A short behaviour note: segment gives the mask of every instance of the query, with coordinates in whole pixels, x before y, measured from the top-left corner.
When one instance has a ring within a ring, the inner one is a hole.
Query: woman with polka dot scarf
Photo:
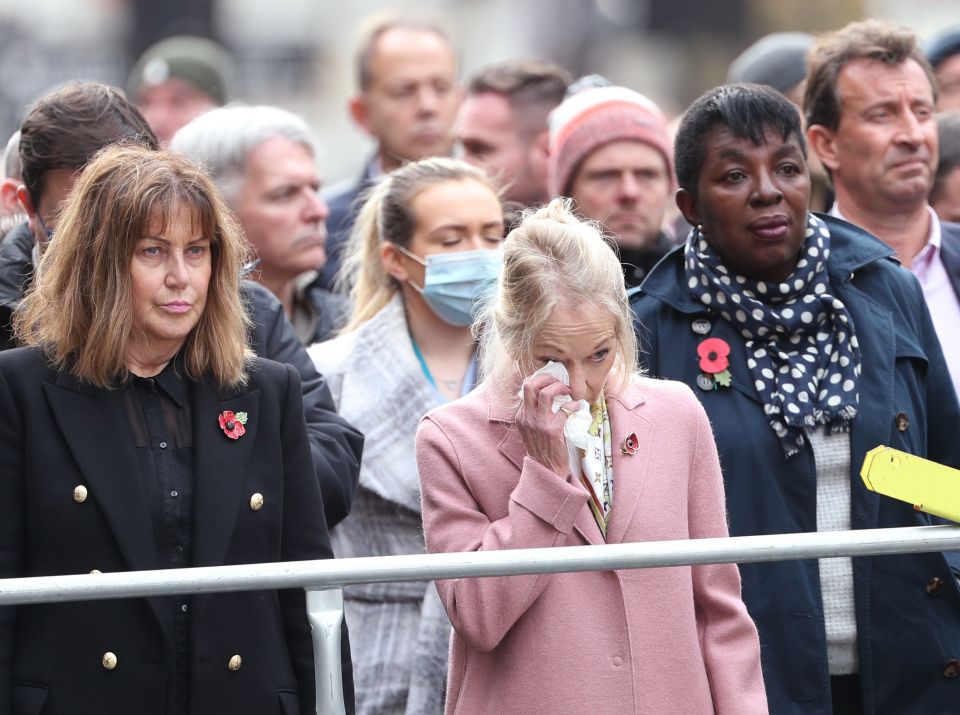
[[[643,358],[651,375],[687,382],[695,389],[713,425],[725,479],[731,535],[747,535],[926,525],[934,519],[904,504],[867,491],[858,475],[865,453],[880,443],[960,468],[960,409],[918,282],[892,259],[893,252],[874,237],[843,221],[809,212],[810,183],[800,119],[794,107],[775,91],[755,85],[728,85],[712,90],[693,103],[684,116],[676,138],[677,205],[694,228],[685,242],[654,269],[632,300]],[[741,566],[744,600],[758,627],[770,711],[783,714],[949,712],[960,688],[949,665],[960,659],[960,593],[943,553],[777,562]]]

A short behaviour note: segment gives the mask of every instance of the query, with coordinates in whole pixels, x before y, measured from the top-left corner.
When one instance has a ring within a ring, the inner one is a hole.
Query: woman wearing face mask
[[[437,158],[411,163],[386,176],[373,190],[359,214],[344,265],[354,310],[343,335],[309,349],[317,367],[326,377],[341,415],[367,435],[359,482],[351,514],[331,533],[334,550],[341,557],[423,553],[420,494],[413,445],[418,420],[429,410],[472,390],[477,372],[475,343],[471,331],[474,304],[495,286],[500,267],[504,221],[500,200],[486,176],[479,170],[456,160]],[[348,587],[345,591],[346,616],[351,628],[358,713],[441,712],[450,627],[432,584],[422,582]]]
[[[930,525],[932,518],[904,503],[867,491],[859,475],[865,452],[881,444],[959,467],[958,404],[918,281],[893,261],[891,248],[846,222],[808,212],[810,185],[799,115],[791,104],[774,90],[753,85],[729,85],[708,92],[687,109],[676,137],[677,203],[694,229],[683,248],[667,256],[647,278],[634,304],[646,364],[654,375],[687,382],[700,398],[714,428],[725,479],[731,533],[747,535]],[[960,592],[942,553],[743,564],[743,597],[759,629],[770,711],[790,715],[957,712],[958,659],[960,655]]]
[[[621,265],[597,229],[573,216],[564,200],[559,199],[529,216],[505,240],[502,279],[482,321],[484,382],[466,398],[432,411],[423,419],[417,437],[417,455],[422,488],[425,537],[429,551],[469,551],[717,537],[727,534],[720,465],[706,415],[688,388],[678,383],[645,379],[636,373],[637,350]],[[735,564],[690,567],[445,580],[436,584],[453,625],[447,713],[706,713],[752,715],[767,712],[756,630],[742,602]]]

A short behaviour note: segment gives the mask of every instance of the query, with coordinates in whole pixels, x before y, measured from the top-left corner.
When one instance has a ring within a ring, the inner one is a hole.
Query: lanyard
[[[410,338],[413,349],[421,368],[422,372],[436,393],[446,402],[446,398],[441,393],[433,376],[417,343],[411,334]],[[476,353],[474,353],[465,372],[460,396],[462,397],[469,393],[475,385],[476,377]]]

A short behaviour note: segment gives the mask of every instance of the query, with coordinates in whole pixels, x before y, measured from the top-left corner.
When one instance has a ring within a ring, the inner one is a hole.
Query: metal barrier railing
[[[343,616],[342,586],[353,584],[459,578],[696,565],[712,563],[737,563],[960,550],[960,526],[928,526],[834,532],[820,532],[722,538],[474,552],[340,559],[131,572],[37,577],[0,580],[0,605],[9,605],[302,587],[307,591],[307,611],[313,631],[317,682],[317,713],[343,714],[340,661],[340,626]]]

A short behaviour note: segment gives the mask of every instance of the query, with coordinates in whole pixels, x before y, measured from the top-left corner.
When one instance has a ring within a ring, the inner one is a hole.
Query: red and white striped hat
[[[568,195],[577,167],[588,154],[603,145],[617,140],[634,140],[643,142],[658,150],[663,156],[672,180],[674,176],[671,145],[665,116],[653,101],[637,92],[618,85],[588,88],[564,100],[550,115],[550,147],[548,188],[551,195]]]

